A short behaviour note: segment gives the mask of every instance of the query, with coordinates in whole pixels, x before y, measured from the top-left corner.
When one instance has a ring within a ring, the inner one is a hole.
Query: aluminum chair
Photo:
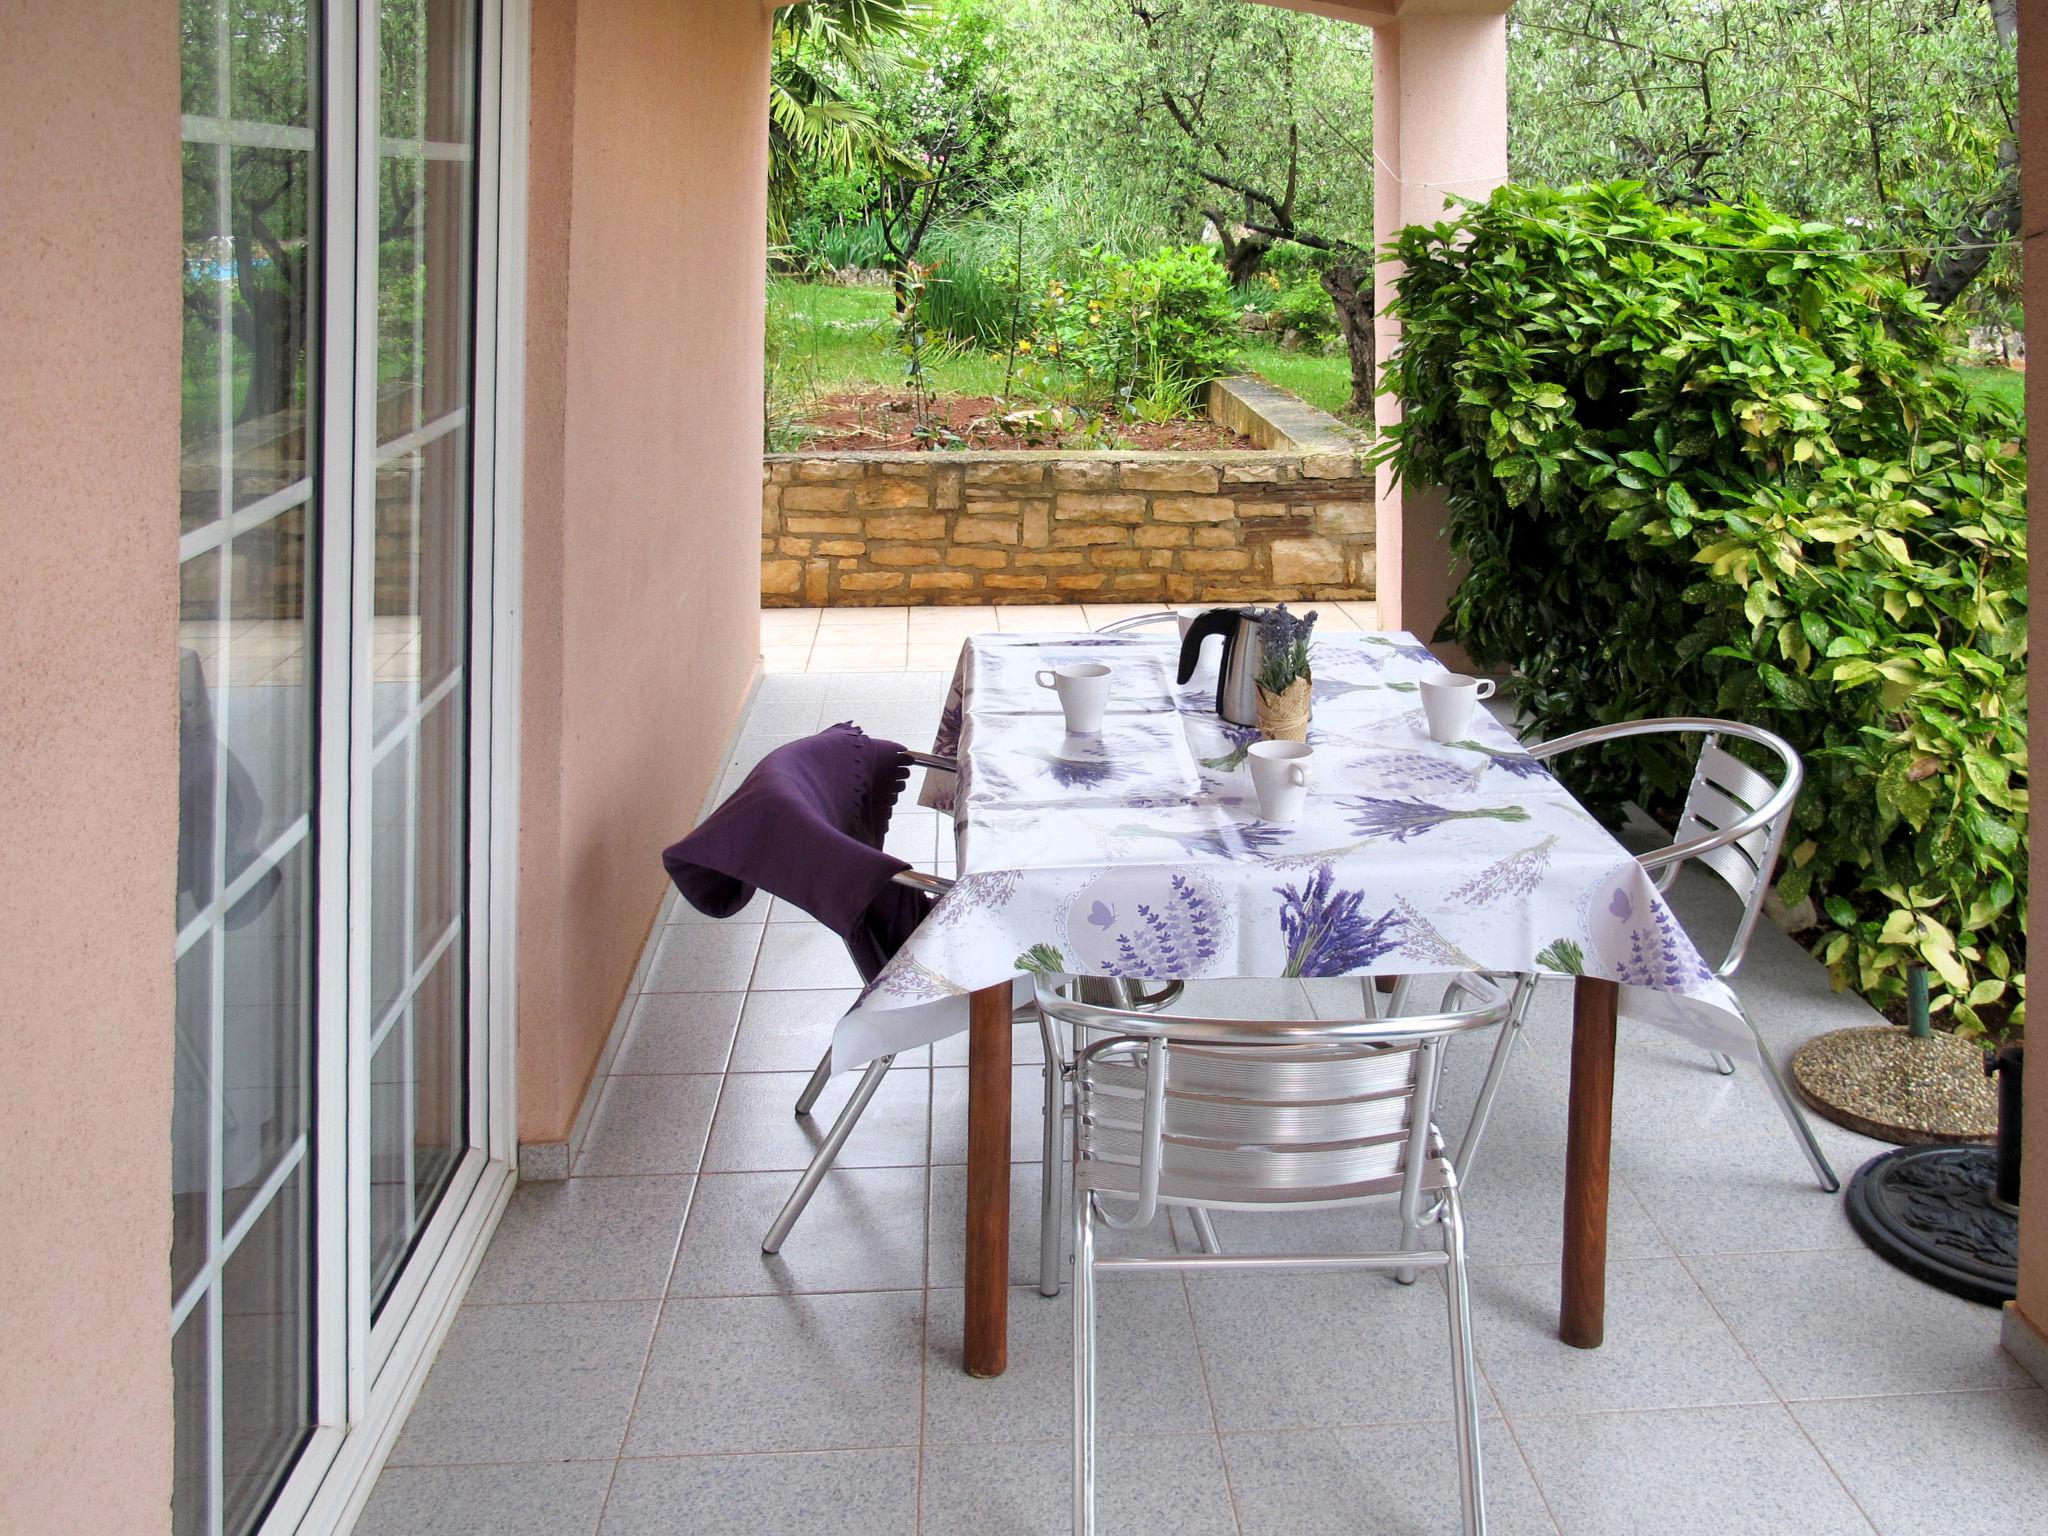
[[[1042,1145],[1042,1233],[1040,1291],[1049,1297],[1059,1294],[1059,1237],[1061,1132],[1065,1123],[1061,1070],[1065,1063],[1059,1032],[1039,1016],[1045,1047],[1045,1127]],[[762,1252],[777,1254],[879,1089],[894,1060],[894,1053],[871,1060],[763,1239]],[[1181,994],[1181,983],[1172,982],[1151,993],[1114,978],[1083,978],[1083,994],[1095,1001],[1144,1010],[1165,1006]],[[832,1049],[828,1046],[795,1103],[795,1116],[807,1119],[832,1075]],[[953,888],[953,880],[908,869],[893,876],[896,883],[940,897]],[[906,750],[903,757],[911,765],[956,773],[955,759]]]
[[[1039,982],[1038,1011],[1071,1030],[1077,1049],[1068,1075],[1073,1096],[1074,1436],[1074,1536],[1095,1533],[1096,1277],[1102,1271],[1296,1269],[1443,1270],[1447,1295],[1461,1508],[1465,1536],[1485,1536],[1478,1399],[1458,1179],[1431,1119],[1445,1042],[1452,1035],[1504,1023],[1528,988],[1525,980],[1507,991],[1484,976],[1451,978],[1440,1012],[1410,1017],[1258,1022],[1164,1015],[1082,1002],[1067,985]],[[1321,1209],[1389,1199],[1398,1203],[1404,1233],[1399,1251],[1356,1254],[1223,1253],[1207,1214],[1212,1210]],[[1127,1230],[1148,1226],[1162,1206],[1187,1208],[1196,1223],[1202,1252],[1151,1257],[1101,1257],[1094,1251],[1097,1227]],[[1432,1227],[1441,1246],[1423,1246]]]
[[[1181,614],[1172,610],[1162,610],[1154,612],[1129,616],[1097,626],[1092,632],[1098,634],[1113,633],[1150,627],[1167,626],[1180,627]]]
[[[1745,723],[1707,718],[1678,717],[1632,721],[1596,727],[1531,747],[1530,755],[1542,761],[1585,747],[1641,735],[1700,736],[1704,738],[1673,843],[1639,856],[1660,891],[1667,890],[1684,864],[1697,861],[1727,884],[1744,906],[1729,947],[1713,974],[1724,981],[1733,977],[1744,959],[1787,834],[1804,773],[1796,750],[1776,734]],[[1753,1057],[1823,1189],[1832,1194],[1841,1188],[1773,1052],[1750,1013],[1737,999],[1746,1036],[1701,1025],[1697,1032],[1680,1030],[1708,1050],[1723,1075],[1735,1071],[1734,1052]],[[1460,1178],[1468,1179],[1526,1010],[1520,1007],[1505,1021],[1456,1161]],[[1729,738],[1750,743],[1777,759],[1782,771],[1776,781],[1732,756],[1721,743]]]
[[[813,1156],[788,1200],[764,1237],[761,1250],[768,1255],[778,1252],[877,1092],[895,1057],[893,1052],[870,1061],[849,1098]],[[829,1045],[794,1105],[797,1118],[807,1118],[832,1075],[832,1050]],[[952,888],[953,880],[913,870],[902,871],[892,877],[895,883],[941,897]],[[947,757],[905,750],[902,759],[911,765],[956,773],[957,761]]]

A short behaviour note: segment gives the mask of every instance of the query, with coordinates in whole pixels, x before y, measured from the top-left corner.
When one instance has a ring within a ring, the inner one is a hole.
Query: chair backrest
[[[1093,632],[1098,634],[1111,633],[1157,626],[1170,626],[1178,628],[1180,615],[1171,609],[1129,616],[1097,626]]]
[[[1700,736],[1700,749],[1673,843],[1642,858],[1645,867],[1658,875],[1659,888],[1666,888],[1682,864],[1695,861],[1714,872],[1742,902],[1742,914],[1717,976],[1731,975],[1740,965],[1757,922],[1787,835],[1804,774],[1798,753],[1778,735],[1747,723],[1706,718],[1671,718],[1597,727],[1532,748],[1532,755],[1545,759],[1577,747],[1639,735]],[[1732,755],[1724,744],[1728,740],[1748,741],[1776,760],[1782,772],[1776,780]]]
[[[1510,1000],[1505,989],[1477,976],[1451,980],[1443,1011],[1420,1017],[1267,1021],[1217,1020],[1094,1007],[1074,1002],[1069,988],[1039,987],[1040,1008],[1074,1027],[1077,1048],[1075,1151],[1083,1187],[1136,1202],[1128,1214],[1105,1210],[1103,1220],[1116,1227],[1149,1222],[1159,1202],[1242,1208],[1333,1203],[1440,1186],[1445,1181],[1431,1120],[1445,1037],[1505,1019]]]

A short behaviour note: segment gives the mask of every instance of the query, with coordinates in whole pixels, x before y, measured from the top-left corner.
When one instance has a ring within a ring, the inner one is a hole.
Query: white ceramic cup
[[[1456,674],[1423,678],[1419,685],[1429,736],[1443,744],[1468,738],[1471,716],[1479,702],[1492,696],[1495,691],[1494,681]]]
[[[1270,740],[1255,742],[1248,750],[1249,765],[1261,818],[1272,823],[1292,823],[1300,818],[1313,776],[1313,748],[1302,742]]]
[[[1040,687],[1055,690],[1064,713],[1066,729],[1071,734],[1094,734],[1099,732],[1109,695],[1111,667],[1100,663],[1084,662],[1036,672],[1035,680]]]

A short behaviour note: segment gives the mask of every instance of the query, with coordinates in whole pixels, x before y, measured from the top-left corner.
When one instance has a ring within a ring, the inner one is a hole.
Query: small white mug
[[[1478,703],[1494,694],[1496,684],[1491,680],[1450,673],[1422,679],[1419,685],[1429,736],[1441,744],[1468,738],[1471,717]]]
[[[1276,740],[1261,740],[1248,748],[1249,765],[1261,818],[1272,823],[1292,823],[1300,818],[1313,776],[1312,764],[1313,750],[1307,743]]]
[[[1099,733],[1109,695],[1111,667],[1101,663],[1083,662],[1038,671],[1034,677],[1039,687],[1055,690],[1064,714],[1067,733],[1078,735]]]

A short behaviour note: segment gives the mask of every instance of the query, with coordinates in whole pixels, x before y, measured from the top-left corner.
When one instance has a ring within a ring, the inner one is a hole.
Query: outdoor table
[[[1177,641],[1139,635],[987,634],[964,645],[934,751],[959,760],[960,774],[928,773],[921,803],[955,815],[959,879],[841,1022],[833,1046],[841,1068],[969,1030],[965,1369],[994,1376],[1006,1367],[1012,1017],[1033,971],[1185,980],[1490,972],[1575,976],[1560,1337],[1587,1349],[1602,1342],[1613,1075],[1618,1011],[1733,1010],[1733,997],[1714,979],[1638,862],[1482,708],[1465,740],[1438,745],[1425,732],[1417,685],[1442,665],[1408,633],[1326,633],[1313,648],[1312,793],[1300,821],[1282,826],[1260,820],[1244,759],[1258,733],[1214,714],[1212,664],[1176,684]],[[1036,671],[1084,659],[1111,665],[1111,703],[1099,735],[1066,736],[1055,696],[1033,682]]]

